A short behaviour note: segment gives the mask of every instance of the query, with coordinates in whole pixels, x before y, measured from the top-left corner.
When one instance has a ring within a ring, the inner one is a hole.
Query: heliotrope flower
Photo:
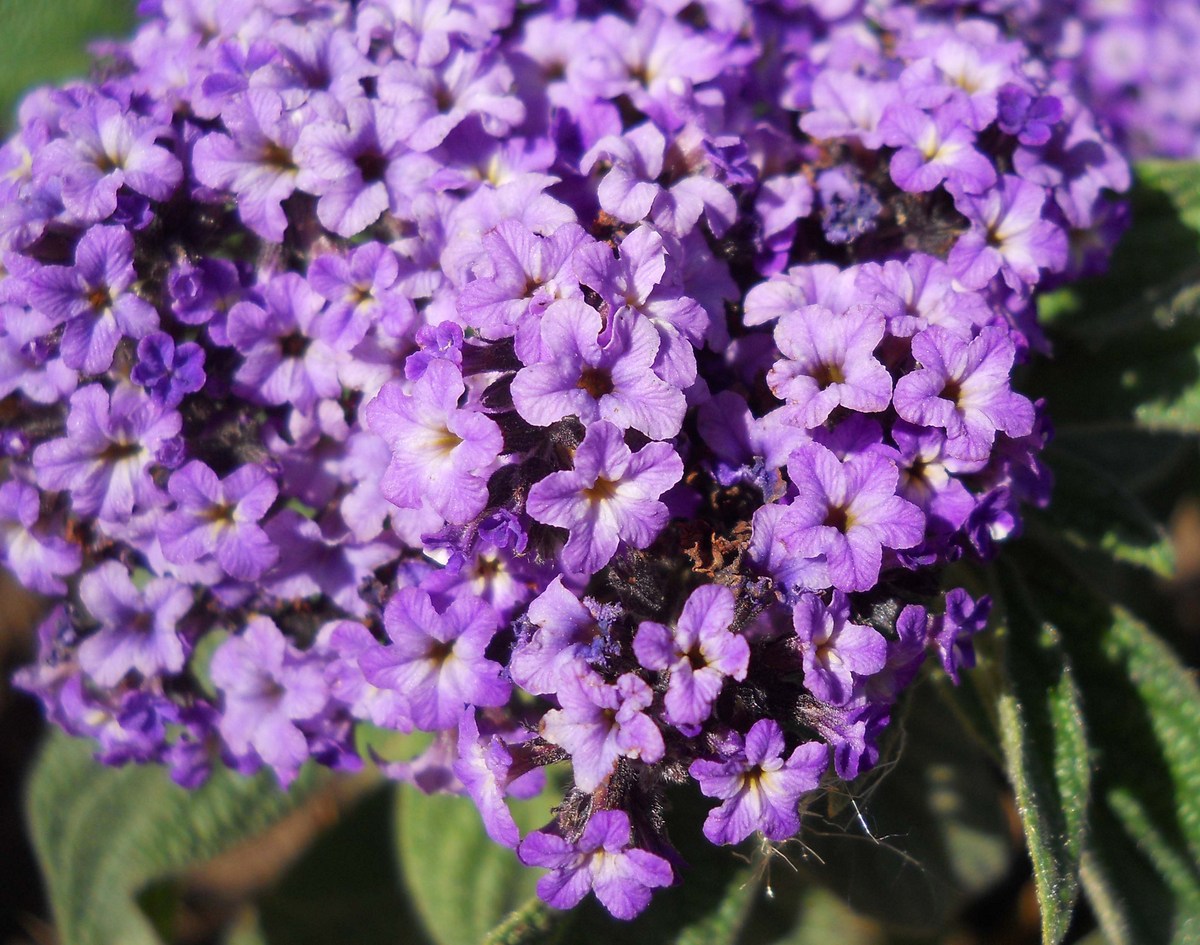
[[[797,745],[785,759],[786,746],[782,731],[775,721],[764,719],[755,723],[743,738],[735,734],[729,738],[727,755],[719,761],[702,758],[692,762],[689,771],[705,795],[721,799],[723,804],[709,812],[703,828],[705,836],[715,844],[736,844],[758,830],[769,840],[784,840],[797,833],[800,826],[798,804],[803,795],[817,787],[828,763],[828,750],[822,742],[812,741]]]
[[[508,0],[229,2],[145,2],[132,41],[109,44],[97,79],[30,94],[0,158],[0,551],[21,584],[51,597],[35,667],[20,676],[59,726],[95,741],[106,763],[165,762],[179,782],[196,787],[219,762],[246,773],[267,764],[286,784],[308,760],[344,771],[373,761],[384,776],[471,798],[490,837],[547,870],[539,890],[565,908],[592,891],[612,914],[629,919],[676,876],[671,790],[688,789],[719,799],[703,830],[715,844],[794,837],[811,790],[879,764],[885,732],[926,660],[957,679],[989,609],[953,586],[951,561],[988,558],[1021,526],[1021,502],[1045,503],[1047,418],[1014,388],[1014,367],[1045,346],[1034,319],[1039,293],[1102,265],[1124,218],[1129,169],[1107,128],[1174,141],[1200,123],[1173,88],[1137,85],[1148,68],[1096,10],[937,4],[769,3],[516,4]],[[430,732],[429,747],[403,762],[361,756],[363,725]],[[550,784],[566,790],[524,841],[508,803]],[[1136,86],[1157,131],[1126,114]]]
[[[666,443],[650,443],[634,454],[624,443],[620,429],[602,419],[592,424],[576,451],[572,470],[553,473],[536,483],[530,491],[526,505],[528,513],[538,521],[568,529],[569,537],[562,551],[562,561],[572,572],[592,574],[608,563],[622,540],[635,548],[647,547],[666,523],[669,510],[658,498],[681,478],[683,465],[677,453]]]
[[[551,905],[565,909],[577,905],[590,890],[615,917],[625,919],[633,918],[648,904],[654,888],[672,885],[675,873],[666,859],[631,844],[631,833],[628,815],[622,810],[599,811],[592,816],[578,840],[572,843],[560,836],[546,831],[533,832],[521,842],[518,852],[523,863],[548,868],[551,872],[538,880],[538,894]]]
[[[668,720],[680,728],[698,726],[707,719],[727,677],[736,680],[744,679],[749,665],[750,651],[745,638],[730,631],[735,615],[735,598],[728,588],[715,585],[698,587],[689,597],[673,630],[664,624],[648,621],[639,626],[633,645],[634,652],[643,667],[669,671],[668,686],[664,701]]]

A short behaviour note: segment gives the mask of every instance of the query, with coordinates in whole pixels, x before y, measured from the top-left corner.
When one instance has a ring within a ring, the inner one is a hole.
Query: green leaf
[[[480,815],[469,798],[453,795],[427,795],[406,784],[396,792],[397,849],[403,881],[431,939],[440,945],[477,945],[506,916],[534,895],[538,872],[521,865],[514,852],[490,840],[483,828]],[[549,820],[549,799],[540,815],[524,817],[528,826],[541,826]]]
[[[27,802],[31,834],[45,878],[59,941],[65,945],[156,945],[160,940],[147,916],[138,908],[137,895],[153,881],[174,875],[251,837],[288,812],[311,790],[313,778],[303,775],[287,794],[279,790],[269,772],[250,778],[220,769],[199,789],[190,792],[172,783],[164,769],[151,766],[110,769],[92,760],[92,743],[57,734],[49,738],[30,780]]]
[[[1061,632],[1053,617],[1041,611],[1016,572],[1004,569],[1003,622],[1007,632],[1004,665],[1007,686],[998,703],[1006,765],[1015,791],[1033,867],[1042,920],[1043,942],[1056,945],[1066,936],[1079,889],[1079,876],[1090,784],[1090,762],[1080,694],[1071,665],[1062,648]]]
[[[356,945],[427,945],[428,941],[420,932],[420,923],[403,892],[392,843],[394,805],[392,785],[381,785],[360,801],[331,829],[324,832],[258,905],[258,932],[264,945],[323,945],[352,938]]]
[[[850,908],[894,928],[914,933],[938,932],[970,898],[993,885],[1006,871],[1013,853],[1001,807],[1003,776],[991,764],[988,754],[964,729],[930,684],[912,694],[908,713],[892,727],[902,731],[903,747],[894,762],[880,764],[872,775],[853,784],[854,802],[825,816],[820,807],[810,809],[801,838],[814,855],[803,866],[806,875],[834,890]]]
[[[1134,224],[1119,245],[1107,274],[1048,297],[1041,310],[1049,325],[1055,355],[1033,368],[1028,389],[1047,398],[1058,427],[1099,425],[1193,433],[1200,430],[1200,163],[1154,162],[1139,165],[1132,198]]]
[[[1130,608],[1112,600],[1112,591],[1121,587],[1120,574],[1131,569],[1096,549],[1066,544],[1033,521],[1029,538],[1012,549],[1031,597],[1058,627],[1061,643],[1081,693],[1092,764],[1091,800],[1080,865],[1083,888],[1105,933],[1115,945],[1151,945],[1193,942],[1200,933],[1200,688],[1172,652]]]
[[[8,125],[18,98],[34,84],[52,82],[87,74],[90,60],[85,47],[88,41],[102,35],[123,36],[129,34],[134,18],[134,3],[130,0],[53,0],[49,2],[29,2],[25,0],[0,0],[0,64],[0,129]]]

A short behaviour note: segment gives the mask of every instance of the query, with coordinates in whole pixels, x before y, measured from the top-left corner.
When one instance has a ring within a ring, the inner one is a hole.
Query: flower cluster
[[[1200,158],[1200,66],[1194,52],[1200,42],[1200,8],[1190,0],[1121,0],[1115,3],[1095,3],[1088,0],[1068,0],[1054,4],[1028,3],[1018,0],[1002,0],[988,4],[1004,14],[1015,31],[1035,42],[1060,78],[1070,82],[1076,92],[1112,130],[1116,143],[1135,157]]]
[[[593,3],[587,0],[143,0],[144,23],[131,41],[110,47],[96,80],[32,94],[0,156],[0,447],[0,551],[21,582],[58,602],[41,628],[39,661],[20,676],[63,729],[95,739],[105,762],[165,762],[181,784],[198,784],[217,760],[247,773],[267,765],[286,784],[309,759],[340,769],[361,766],[359,728],[432,733],[420,757],[373,760],[389,775],[472,797],[492,838],[543,868],[542,896],[565,908],[592,891],[615,916],[630,918],[681,872],[663,818],[665,787],[689,781],[715,801],[703,831],[714,844],[794,836],[809,793],[874,765],[895,702],[930,653],[956,679],[989,605],[939,581],[946,563],[985,556],[1019,526],[1019,503],[1047,500],[1043,409],[1012,388],[1013,369],[1041,344],[1033,316],[1035,293],[1104,263],[1129,169],[1067,84],[992,18],[941,15],[934,6],[730,1]],[[566,791],[549,825],[522,837],[505,801],[542,790],[547,771]]]

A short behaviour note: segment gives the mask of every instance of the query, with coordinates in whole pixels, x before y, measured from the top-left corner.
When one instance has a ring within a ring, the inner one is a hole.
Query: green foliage
[[[127,36],[134,20],[134,2],[130,0],[48,0],[44,3],[25,0],[0,0],[0,103],[0,129],[8,126],[19,97],[32,86],[88,74],[90,59],[84,44],[99,36]]]
[[[851,786],[854,798],[831,795],[832,809],[813,808],[802,839],[813,855],[802,867],[812,881],[829,887],[851,908],[894,929],[930,934],[944,929],[971,896],[983,892],[999,879],[1008,867],[1010,847],[1001,807],[1002,779],[983,749],[969,737],[931,684],[913,694],[906,717],[897,720],[893,737],[902,742],[894,758]]]
[[[1043,920],[1043,937],[1047,945],[1056,945],[1066,936],[1079,888],[1078,880],[1090,784],[1090,765],[1079,690],[1071,665],[1062,648],[1060,626],[1041,609],[1015,571],[1008,571],[1011,590],[1003,599],[1008,637],[1004,667],[1008,684],[998,703],[1004,752],[1015,790],[1034,871]]]
[[[312,789],[313,777],[302,777],[287,794],[280,790],[269,773],[249,778],[221,769],[201,788],[191,792],[172,783],[162,767],[106,768],[91,760],[92,743],[57,734],[49,739],[28,785],[28,813],[34,844],[47,886],[59,941],[64,945],[156,945],[160,940],[154,928],[168,925],[172,901],[160,892],[153,897],[154,924],[137,903],[138,895],[153,882],[170,877],[257,834],[288,812]]]
[[[1059,482],[1048,512],[1030,516],[1028,537],[1007,551],[998,577],[1006,624],[1005,688],[998,702],[1007,766],[1017,793],[1038,883],[1046,943],[1062,941],[1080,884],[1106,937],[1114,945],[1195,942],[1200,934],[1200,688],[1165,641],[1174,620],[1159,583],[1175,571],[1163,519],[1182,489],[1195,489],[1200,439],[1200,165],[1156,162],[1140,166],[1134,198],[1135,221],[1105,278],[1075,287],[1044,304],[1056,357],[1033,370],[1032,387],[1047,398],[1060,433],[1046,456]]]
[[[491,841],[485,834],[479,813],[469,798],[453,795],[427,795],[406,785],[396,792],[397,853],[404,884],[431,939],[439,945],[477,945],[505,916],[532,897],[539,873],[523,866],[512,851]],[[526,830],[543,824],[549,819],[550,794],[540,806],[534,803],[520,811]]]

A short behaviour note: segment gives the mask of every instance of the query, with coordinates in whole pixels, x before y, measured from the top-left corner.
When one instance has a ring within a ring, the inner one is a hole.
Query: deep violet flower
[[[813,590],[831,586],[843,591],[864,590],[874,585],[880,573],[883,548],[900,549],[911,547],[921,540],[924,530],[924,516],[916,506],[898,496],[899,472],[894,462],[877,452],[862,452],[840,461],[828,448],[811,442],[793,452],[788,463],[788,474],[797,491],[781,520],[783,545],[799,558],[823,560],[823,568],[814,575]]]
[[[251,465],[241,467],[222,479],[201,461],[192,461],[173,473],[168,483],[168,491],[178,508],[164,519],[157,530],[164,555],[172,563],[189,564],[212,555],[227,575],[238,580],[253,581],[278,561],[279,550],[258,524],[275,501],[279,491],[277,483],[262,467]]]
[[[43,444],[34,451],[33,461],[39,487],[47,490],[69,490],[73,513],[86,516],[94,515],[103,522],[125,521],[137,506],[151,504],[160,493],[148,470],[158,448],[181,431],[180,414],[162,409],[136,388],[126,385],[115,389],[110,395],[98,383],[80,389],[71,397],[66,436]]]
[[[664,858],[632,845],[629,816],[622,810],[606,810],[592,815],[578,840],[572,843],[558,835],[545,831],[533,832],[522,841],[518,851],[521,860],[528,865],[548,868],[552,871],[538,881],[538,894],[551,905],[565,909],[576,905],[592,890],[612,915],[622,919],[631,919],[643,910],[649,902],[653,888],[671,885],[674,878],[672,867]]]
[[[887,643],[883,636],[872,628],[850,623],[848,602],[844,594],[836,590],[828,606],[816,594],[805,594],[793,608],[793,625],[803,662],[805,687],[819,699],[838,705],[850,701],[856,679],[877,673],[884,668],[887,654]]]
[[[952,560],[989,558],[1021,525],[1021,502],[1046,503],[1048,421],[1013,389],[1013,367],[1044,347],[1035,319],[1039,293],[1102,265],[1125,219],[1129,168],[1108,128],[1141,138],[1153,130],[1129,117],[1130,89],[1177,153],[1200,123],[1185,86],[1153,82],[1136,22],[1097,34],[1098,11],[1045,16],[1038,3],[745,2],[741,0],[521,3],[510,0],[143,0],[137,36],[108,46],[95,79],[31,93],[0,153],[0,550],[20,584],[51,597],[34,667],[19,676],[58,726],[94,741],[105,764],[160,762],[194,788],[220,763],[247,774],[267,764],[286,784],[308,760],[343,771],[364,764],[365,727],[430,732],[430,746],[408,761],[374,760],[383,776],[471,798],[490,837],[548,871],[538,888],[553,905],[571,907],[592,890],[612,914],[629,919],[676,876],[668,786],[719,798],[703,830],[714,843],[790,839],[828,764],[845,780],[879,763],[883,733],[927,660],[958,678],[988,607],[946,583]],[[566,791],[524,841],[510,803],[554,783]]]
[[[721,799],[723,803],[709,813],[703,828],[705,836],[714,843],[734,845],[758,830],[769,840],[784,840],[796,834],[800,826],[798,803],[803,794],[817,787],[828,763],[828,748],[817,740],[798,745],[785,759],[786,746],[782,731],[775,721],[764,719],[754,723],[743,739],[735,735],[730,741],[730,752],[722,760],[698,759],[688,769],[705,795]]]
[[[112,226],[97,226],[88,230],[76,245],[74,266],[52,266],[33,271],[29,276],[29,302],[36,308],[64,327],[61,345],[64,364],[88,374],[96,374],[110,368],[117,344],[122,337],[140,338],[158,327],[159,320],[154,308],[130,290],[137,277],[133,262],[133,240],[126,230]]]

